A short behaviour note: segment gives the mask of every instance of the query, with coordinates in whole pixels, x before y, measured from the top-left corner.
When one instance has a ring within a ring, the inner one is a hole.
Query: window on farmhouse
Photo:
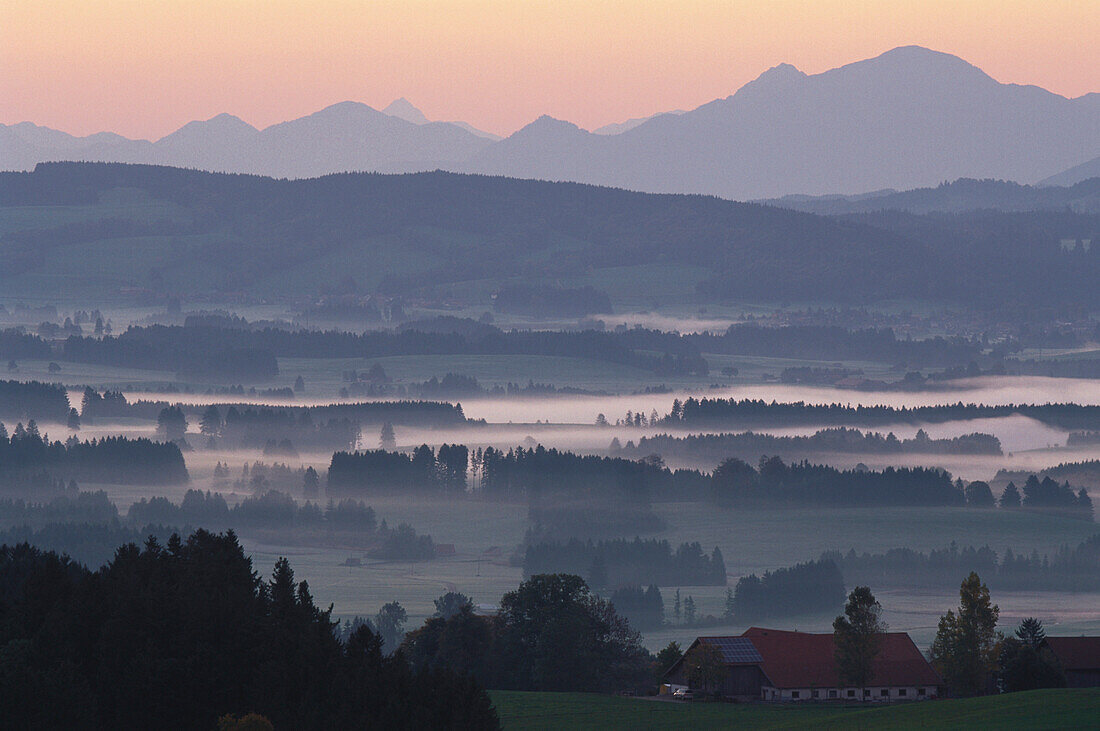
[[[889,690],[885,688],[882,688],[880,692],[880,696],[885,697],[889,696]]]

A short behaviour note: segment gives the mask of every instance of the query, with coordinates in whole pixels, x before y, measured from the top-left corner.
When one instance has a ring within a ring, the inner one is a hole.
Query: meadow
[[[739,577],[814,559],[828,549],[879,552],[902,546],[925,551],[958,542],[960,546],[989,544],[994,550],[1054,552],[1061,544],[1076,544],[1096,532],[1096,526],[1049,516],[951,509],[808,510],[716,511],[704,504],[669,503],[658,506],[658,512],[670,522],[668,530],[652,535],[672,542],[699,541],[708,553],[717,544],[724,554],[731,589]],[[522,570],[507,561],[527,530],[526,506],[473,500],[426,502],[387,497],[369,500],[379,516],[392,524],[407,522],[439,543],[454,543],[456,555],[423,562],[365,560],[364,553],[337,548],[295,547],[255,541],[246,533],[242,538],[259,571],[268,572],[278,556],[287,555],[322,603],[332,602],[337,615],[373,614],[383,603],[398,599],[410,614],[410,625],[415,626],[434,611],[433,600],[446,591],[459,590],[489,609],[522,581]],[[1008,630],[1026,616],[1040,616],[1053,633],[1069,634],[1100,632],[1100,593],[1000,592],[994,587],[994,599],[1002,607],[1002,625]],[[958,584],[927,590],[873,588],[883,604],[886,620],[894,630],[910,632],[921,647],[931,642],[939,616],[958,603]],[[694,598],[699,616],[723,614],[725,586],[661,586],[667,616],[671,619],[674,591]],[[735,624],[701,627],[670,625],[644,633],[645,645],[655,651],[674,639],[685,646],[698,634],[739,634],[747,627]],[[776,619],[771,624],[810,631],[829,631],[833,616],[817,615]],[[342,566],[348,556],[362,559],[362,567]]]
[[[415,383],[450,372],[472,375],[485,385],[532,381],[602,391],[608,395],[463,399],[466,416],[489,421],[486,426],[443,429],[395,428],[399,447],[448,442],[502,446],[539,443],[584,451],[605,451],[613,436],[624,443],[665,429],[592,426],[599,412],[614,420],[629,410],[667,414],[673,399],[692,393],[728,397],[827,402],[909,404],[983,401],[993,403],[1066,400],[1097,401],[1090,382],[1046,378],[975,379],[938,393],[859,392],[762,382],[763,374],[813,362],[758,358],[739,359],[744,370],[734,377],[659,379],[640,369],[583,359],[517,355],[509,356],[421,356],[345,359],[281,358],[279,376],[262,387],[288,387],[301,374],[306,390],[287,404],[338,402],[343,370],[365,370],[377,362],[399,383]],[[707,503],[677,502],[674,496],[660,495],[654,505],[668,527],[654,536],[673,544],[699,541],[706,551],[721,547],[732,588],[740,577],[815,559],[825,550],[879,552],[902,546],[923,551],[959,544],[1050,554],[1063,545],[1075,545],[1096,532],[1096,525],[1034,513],[934,508],[720,510]],[[332,603],[336,616],[372,615],[383,603],[399,600],[409,613],[409,627],[415,627],[435,609],[431,601],[448,590],[463,591],[488,610],[522,581],[522,570],[508,561],[528,529],[526,504],[492,503],[473,498],[444,501],[368,495],[367,501],[391,526],[405,522],[442,544],[454,544],[456,554],[421,563],[369,560],[361,550],[306,540],[290,545],[269,532],[241,536],[257,571],[267,575],[278,556],[287,556],[323,606]],[[1000,437],[1008,454],[1000,457],[954,457],[946,455],[831,455],[821,459],[839,466],[905,464],[940,465],[967,479],[990,479],[999,467],[1036,468],[1097,455],[1100,449],[1065,450],[1063,433],[1021,416],[926,426],[932,438],[985,430]],[[249,400],[238,396],[205,396],[209,383],[182,383],[171,373],[61,362],[62,372],[50,374],[47,361],[23,361],[14,377],[127,390],[130,397],[195,403]],[[995,591],[1005,627],[1034,614],[1059,633],[1100,632],[1100,595]],[[957,584],[926,591],[877,589],[891,628],[910,632],[923,648],[931,639],[939,615],[957,603]],[[265,458],[259,450],[207,450],[196,436],[186,458],[194,488],[222,490],[231,502],[244,497],[212,482],[213,464],[227,461],[235,479],[245,461],[281,461],[327,469],[330,453],[303,453],[298,459]],[[695,600],[699,616],[723,614],[726,587],[661,586],[669,616],[676,589]],[[684,645],[700,632],[738,634],[745,626],[668,627],[646,633],[645,644],[655,651],[673,639]],[[88,424],[78,435],[83,438],[117,434],[154,436],[151,421]],[[153,494],[142,486],[86,485],[82,489],[105,489],[123,512],[134,501]],[[827,631],[832,616],[806,616],[776,621],[783,627]],[[377,446],[377,424],[364,428],[362,447]],[[677,390],[671,393],[631,393],[661,383]],[[70,433],[62,424],[42,425],[55,439]],[[187,485],[160,491],[178,502]],[[918,426],[896,425],[897,435],[910,438]],[[779,433],[812,433],[814,427],[767,430]],[[148,315],[138,308],[128,314],[137,320]],[[362,566],[344,566],[347,558],[359,558]],[[69,397],[78,406],[79,389]]]
[[[491,696],[505,730],[569,729],[721,729],[747,726],[756,729],[928,729],[951,728],[984,729],[1081,729],[1094,727],[1100,712],[1100,690],[1058,690],[1033,691],[979,698],[917,702],[868,708],[863,706],[686,703],[635,698],[622,698],[579,693],[538,693],[491,691]]]

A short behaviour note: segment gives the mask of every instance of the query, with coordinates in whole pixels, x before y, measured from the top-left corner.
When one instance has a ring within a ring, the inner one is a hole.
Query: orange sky
[[[903,45],[916,44],[960,55],[1002,81],[1036,84],[1069,97],[1100,90],[1100,0],[358,0],[69,0],[0,0],[0,122],[33,121],[77,134],[108,130],[135,137],[160,137],[187,122],[228,111],[261,128],[350,98],[379,108],[404,95],[433,119],[459,119],[504,135],[546,112],[588,128],[664,110],[692,107],[726,95],[775,64],[786,61],[811,74]]]

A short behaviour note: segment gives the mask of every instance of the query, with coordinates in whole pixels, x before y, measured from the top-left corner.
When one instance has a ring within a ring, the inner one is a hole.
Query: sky
[[[958,55],[1003,82],[1034,84],[1069,97],[1100,90],[1100,0],[384,0],[0,0],[0,123],[31,121],[79,135],[111,130],[129,137],[157,139],[190,121],[229,112],[260,128],[311,113],[338,101],[355,100],[380,108],[404,96],[434,120],[462,120],[493,133],[509,134],[544,113],[590,128],[662,111],[691,108],[728,95],[770,67],[785,62],[813,74],[911,43]]]

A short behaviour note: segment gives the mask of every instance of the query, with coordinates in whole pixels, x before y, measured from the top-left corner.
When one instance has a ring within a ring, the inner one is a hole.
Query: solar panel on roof
[[[717,648],[721,653],[725,663],[754,663],[763,662],[763,658],[752,643],[750,639],[741,637],[721,637],[719,638],[699,638],[704,642]]]

